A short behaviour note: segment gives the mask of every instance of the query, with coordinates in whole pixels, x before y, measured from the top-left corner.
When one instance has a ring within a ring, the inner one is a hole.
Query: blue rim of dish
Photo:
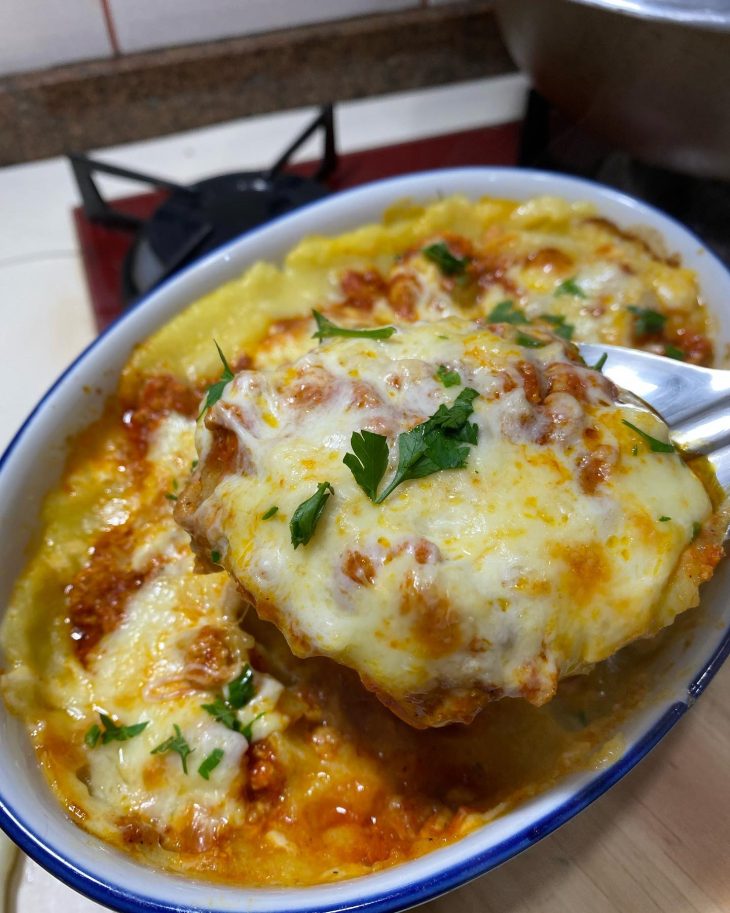
[[[496,845],[388,893],[348,902],[346,907],[314,904],[299,907],[296,913],[332,913],[342,909],[367,911],[371,913],[393,913],[435,898],[487,872],[523,851],[551,833],[593,802],[628,773],[669,731],[706,688],[730,652],[730,626],[704,666],[687,686],[689,702],[675,701],[625,755],[551,812]],[[334,198],[352,197],[389,184],[405,185],[425,178],[492,173],[526,174],[599,189],[602,194],[633,209],[637,206],[658,215],[692,238],[723,271],[730,273],[718,258],[696,234],[666,213],[633,197],[591,180],[534,169],[523,169],[511,166],[476,166],[461,168],[429,170],[368,183],[300,207],[230,241],[189,265],[141,298],[100,333],[59,376],[38,402],[9,443],[0,460],[0,473],[32,423],[67,376],[111,333],[163,290],[183,280],[192,270],[201,270],[233,248],[244,238],[251,238],[296,215],[325,206]],[[58,879],[93,900],[124,913],[191,913],[200,907],[164,903],[99,880],[95,875],[66,859],[59,849],[46,845],[0,793],[0,828],[30,857]],[[209,913],[227,913],[210,907]]]

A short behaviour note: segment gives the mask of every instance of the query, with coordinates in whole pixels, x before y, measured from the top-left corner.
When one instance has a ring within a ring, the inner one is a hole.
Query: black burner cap
[[[271,177],[262,172],[242,172],[212,177],[189,187],[173,191],[140,230],[125,261],[123,275],[124,295],[128,303],[143,294],[180,268],[237,236],[282,214],[325,196],[328,192],[327,188],[313,179],[289,173],[281,173]]]

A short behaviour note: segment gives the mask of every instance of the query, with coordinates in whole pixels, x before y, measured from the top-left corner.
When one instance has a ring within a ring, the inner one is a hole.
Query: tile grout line
[[[110,6],[110,0],[99,0],[101,6],[106,28],[112,51],[113,57],[120,57],[122,54],[118,39],[116,28]]]

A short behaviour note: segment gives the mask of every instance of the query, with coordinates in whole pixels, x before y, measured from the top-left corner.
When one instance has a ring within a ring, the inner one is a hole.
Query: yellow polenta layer
[[[690,326],[707,332],[710,322],[693,273],[659,255],[640,238],[618,235],[595,217],[595,207],[585,203],[570,203],[555,197],[541,197],[525,202],[485,198],[475,202],[454,196],[423,207],[404,201],[386,212],[382,224],[371,224],[334,238],[312,237],[304,239],[287,255],[281,267],[258,261],[240,277],[197,301],[138,347],[123,374],[122,391],[134,389],[140,377],[168,373],[195,385],[218,375],[220,365],[210,337],[224,341],[231,357],[252,350],[274,320],[305,315],[338,297],[338,276],[343,270],[375,267],[386,273],[403,252],[445,232],[500,250],[517,261],[512,269],[529,296],[539,303],[547,293],[550,297],[556,280],[541,269],[518,263],[523,255],[555,246],[569,254],[576,264],[571,277],[585,270],[588,280],[598,264],[617,267],[616,285],[606,297],[604,314],[599,318],[585,312],[585,300],[562,297],[559,304],[569,320],[577,325],[574,340],[630,344],[632,319],[626,305],[660,306]],[[484,301],[484,308],[507,296],[498,286]],[[633,276],[622,272],[621,263],[633,270]]]

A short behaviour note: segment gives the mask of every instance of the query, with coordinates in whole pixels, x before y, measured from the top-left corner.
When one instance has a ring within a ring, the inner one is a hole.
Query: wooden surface
[[[719,672],[703,696],[648,757],[621,782],[572,821],[528,851],[467,886],[419,909],[425,913],[728,913],[730,909],[730,660]]]

